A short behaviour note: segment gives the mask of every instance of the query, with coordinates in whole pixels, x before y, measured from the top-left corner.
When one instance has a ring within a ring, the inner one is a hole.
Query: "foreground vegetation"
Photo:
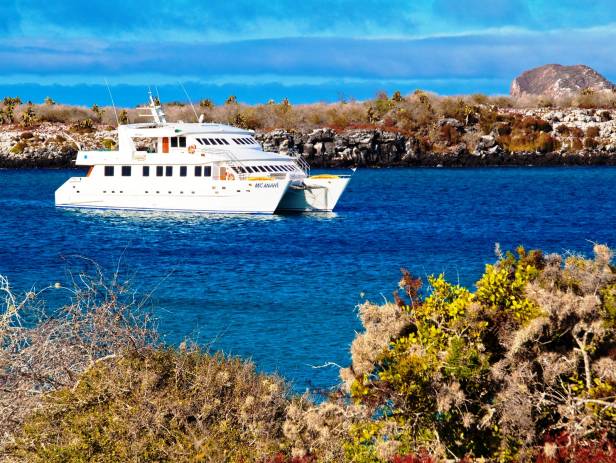
[[[0,412],[10,419],[0,422],[1,453],[6,461],[98,461],[315,462],[400,463],[446,461],[616,462],[616,269],[610,249],[596,244],[592,260],[576,255],[559,256],[518,249],[516,254],[499,252],[496,264],[487,266],[474,291],[447,282],[443,275],[429,277],[427,287],[405,270],[393,301],[380,306],[367,302],[358,309],[365,330],[352,342],[352,365],[341,370],[340,390],[321,401],[293,394],[281,378],[256,372],[252,364],[220,354],[211,354],[185,342],[177,349],[162,346],[144,308],[116,278],[79,279],[73,303],[50,315],[37,304],[40,294],[28,293],[19,303],[3,280],[7,308],[0,318]]]

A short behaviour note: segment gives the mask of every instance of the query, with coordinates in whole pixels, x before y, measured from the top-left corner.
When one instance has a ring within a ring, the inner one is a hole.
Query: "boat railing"
[[[229,166],[235,170],[240,179],[244,179],[248,177],[248,170],[239,158],[230,150],[218,148],[205,148],[205,152],[215,154],[226,156],[230,162]],[[241,169],[236,168],[241,166]]]
[[[297,154],[296,156],[291,156],[297,165],[306,175],[308,178],[310,175],[310,166],[308,162],[304,160],[301,156],[301,154]]]

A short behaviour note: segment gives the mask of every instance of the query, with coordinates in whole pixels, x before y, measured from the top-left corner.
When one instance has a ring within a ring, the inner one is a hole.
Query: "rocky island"
[[[616,165],[616,86],[587,66],[548,65],[522,74],[513,81],[510,97],[489,97],[482,95],[443,97],[418,90],[409,95],[380,93],[371,101],[342,101],[331,104],[292,105],[288,100],[253,106],[242,105],[232,96],[221,106],[209,100],[202,100],[197,109],[207,121],[224,123],[255,130],[255,136],[265,149],[302,156],[314,167],[469,166],[584,165]],[[6,97],[0,110],[0,167],[71,167],[78,149],[113,149],[116,142],[115,118],[111,109],[94,106],[90,108],[59,105],[49,98],[43,105],[23,104],[20,98]],[[194,120],[192,108],[182,103],[164,104],[169,120]],[[121,123],[139,122],[137,109],[123,109],[119,115]]]

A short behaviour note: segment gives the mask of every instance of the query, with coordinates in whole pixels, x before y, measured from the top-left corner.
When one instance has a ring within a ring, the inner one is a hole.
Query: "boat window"
[[[180,176],[182,177],[186,177],[187,175],[187,166],[180,166]]]
[[[249,141],[253,144],[258,144],[258,142],[253,138],[249,138]]]
[[[194,174],[197,178],[198,177],[202,176],[202,166],[195,166],[194,170]]]
[[[173,148],[177,148],[178,146],[178,138],[176,137],[171,137],[171,147]]]
[[[157,166],[156,169],[156,175],[159,177],[163,176],[163,166]]]
[[[247,166],[245,167],[247,168],[245,168],[248,173],[252,173],[253,171],[251,167]]]
[[[212,167],[210,166],[204,166],[203,171],[204,178],[205,177],[211,177]]]
[[[280,172],[281,172],[281,170],[280,166],[276,165],[273,165],[272,167],[275,171]]]
[[[181,148],[185,148],[186,146],[186,137],[179,137],[179,145]]]
[[[215,140],[211,138],[208,139],[211,145],[215,145],[217,144]]]
[[[173,166],[166,166],[165,171],[165,175],[168,176],[168,177],[173,175]]]
[[[201,139],[204,144],[206,145],[210,145],[210,143],[208,139],[206,138],[202,138],[204,139]]]
[[[104,173],[105,176],[114,176],[114,166],[105,166]]]
[[[294,171],[293,170],[290,166],[286,165],[283,167],[286,171],[290,172]]]
[[[267,172],[267,170],[262,166],[257,166],[258,169],[262,172],[268,173]]]
[[[264,166],[265,169],[269,172],[273,172],[273,170],[271,166]]]
[[[245,145],[248,144],[245,138],[240,138],[241,143]]]
[[[150,167],[148,166],[143,166],[142,175],[145,177],[149,176],[150,172]]]
[[[131,176],[131,166],[122,166],[121,173],[122,176]]]
[[[238,166],[237,168],[240,172],[241,173],[245,173],[247,172],[245,168],[241,166]]]
[[[202,145],[203,145],[203,143],[201,139],[200,138],[196,138],[197,142]]]
[[[222,139],[222,140],[225,145],[229,145],[229,143],[227,139]]]
[[[233,138],[231,139],[235,142],[233,143],[239,144],[238,139],[237,138]]]
[[[215,139],[219,145],[222,145],[223,143],[221,139],[217,138]]]

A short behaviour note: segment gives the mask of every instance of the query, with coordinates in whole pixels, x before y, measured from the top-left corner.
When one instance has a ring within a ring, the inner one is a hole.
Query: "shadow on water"
[[[195,224],[201,222],[205,223],[250,221],[257,222],[274,222],[289,219],[300,219],[308,221],[319,221],[336,219],[338,215],[333,212],[277,212],[273,214],[231,214],[209,213],[166,211],[120,210],[104,209],[59,208],[60,213],[76,219],[91,219],[112,220],[133,221],[136,226],[139,222],[150,223],[160,223],[171,222]],[[26,205],[23,201],[20,205]]]

